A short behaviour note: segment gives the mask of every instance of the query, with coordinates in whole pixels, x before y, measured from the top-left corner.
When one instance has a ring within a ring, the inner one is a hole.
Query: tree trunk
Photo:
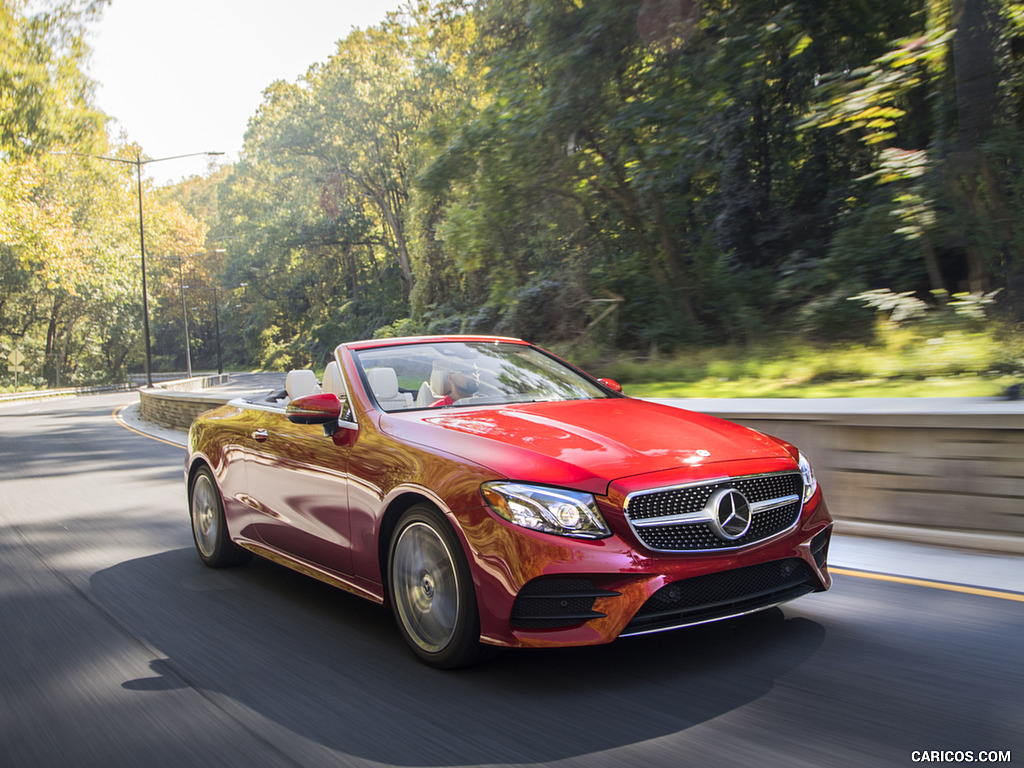
[[[414,279],[403,226],[399,216],[387,199],[386,191],[378,196],[379,204],[386,221],[395,239],[399,264],[402,272],[403,280],[406,285],[406,296],[411,296],[414,285]]]
[[[962,152],[974,152],[989,137],[994,121],[997,106],[999,79],[996,48],[998,40],[997,15],[992,0],[953,0],[953,23],[955,30],[953,42],[958,128],[957,151]]]
[[[656,290],[664,297],[670,309],[681,321],[696,325],[697,319],[689,298],[685,293],[684,279],[679,273],[675,251],[659,199],[656,195],[651,195],[663,258],[659,260],[658,250],[651,242],[646,233],[648,227],[644,220],[640,202],[626,177],[625,171],[598,143],[595,137],[588,131],[584,135],[589,145],[610,171],[615,181],[614,185],[605,187],[610,197],[618,203],[627,223],[639,240],[646,256]]]
[[[64,302],[60,296],[55,296],[51,306],[49,316],[46,336],[43,373],[48,385],[59,386],[59,362],[56,358],[56,352],[59,316]]]
[[[964,217],[967,240],[965,248],[968,288],[972,292],[983,292],[987,286],[987,273],[983,248],[972,236],[973,231],[993,226],[984,200],[998,194],[998,190],[986,189],[987,181],[979,176],[987,164],[983,143],[990,137],[994,123],[998,100],[999,75],[996,49],[999,35],[997,10],[992,0],[953,0],[953,24],[955,29],[953,43],[958,132],[955,150],[947,161],[958,212]]]

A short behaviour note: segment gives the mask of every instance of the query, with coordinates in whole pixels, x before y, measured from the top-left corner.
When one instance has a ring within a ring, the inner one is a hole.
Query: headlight
[[[810,464],[803,454],[799,452],[798,457],[798,462],[804,486],[803,495],[803,503],[807,503],[813,496],[817,488],[817,482],[812,468]]]
[[[568,490],[506,482],[487,482],[480,489],[488,504],[499,516],[519,526],[552,534],[591,539],[601,538],[612,535],[597,507],[594,497],[589,494]]]

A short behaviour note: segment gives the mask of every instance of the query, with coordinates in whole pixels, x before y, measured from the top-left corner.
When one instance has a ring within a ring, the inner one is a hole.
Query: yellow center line
[[[134,433],[153,440],[184,450],[185,447],[177,443],[160,438],[146,433],[136,429],[127,424],[121,415],[121,411],[130,405],[130,403],[119,406],[112,412],[111,417],[121,426]]]
[[[837,567],[828,566],[829,573],[875,580],[924,587],[941,590],[994,598],[1019,602],[1024,602],[1024,594],[966,586],[920,579],[868,572]]]

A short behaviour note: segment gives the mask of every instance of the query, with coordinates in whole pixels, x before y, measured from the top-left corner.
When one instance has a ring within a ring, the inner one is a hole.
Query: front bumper
[[[512,527],[481,510],[481,517],[465,530],[471,551],[490,555],[477,557],[473,567],[481,620],[481,639],[490,644],[518,647],[547,647],[604,644],[623,636],[651,633],[715,621],[762,610],[812,592],[825,591],[832,585],[826,562],[833,522],[820,491],[803,507],[796,525],[782,534],[756,544],[723,552],[669,553],[648,551],[632,534],[625,520],[603,509],[616,535],[599,541],[563,539]]]

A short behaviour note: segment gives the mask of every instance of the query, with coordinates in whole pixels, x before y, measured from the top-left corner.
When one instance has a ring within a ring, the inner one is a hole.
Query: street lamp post
[[[222,374],[222,355],[220,339],[219,324],[219,306],[216,301],[216,293],[217,289],[214,285],[215,307],[215,322],[217,338],[217,348],[218,372]],[[241,282],[232,287],[228,287],[228,291],[232,291],[236,288],[247,288],[248,282]],[[243,305],[235,304],[235,308],[239,308]],[[242,337],[243,345],[243,355],[244,353],[244,336]]]
[[[143,304],[144,308],[144,327],[146,358],[146,378],[148,387],[152,387],[151,354],[151,348],[149,322],[147,284],[146,278],[144,226],[141,169],[143,165],[177,159],[200,156],[222,156],[223,152],[211,151],[157,158],[143,159],[139,153],[134,160],[130,159],[101,156],[75,152],[64,152],[58,151],[53,154],[63,155],[67,154],[82,157],[87,157],[136,166],[138,202]]]
[[[178,260],[182,307],[186,349],[186,358],[188,379],[192,377],[192,371],[190,349],[190,345],[185,296],[184,290],[190,286],[184,286],[183,279],[182,259],[179,255]],[[215,330],[217,349],[218,374],[223,374],[221,357],[219,323],[219,318],[217,304],[217,288],[215,283],[212,287],[214,300]],[[208,254],[221,254],[226,253],[226,249],[214,249]],[[192,255],[192,258],[207,255],[201,252]]]
[[[183,278],[182,258],[178,256],[179,276],[179,283],[181,296],[183,319],[186,353],[187,377],[192,379],[192,372],[187,314]]]
[[[216,284],[212,285],[214,306],[215,330],[215,336],[217,348],[217,358],[218,374],[223,374],[222,353],[219,320],[219,312],[218,289]],[[249,284],[240,282],[236,287],[244,288]],[[230,286],[227,290],[233,290]]]
[[[217,366],[218,376],[223,374],[222,354],[219,321],[219,308],[216,283],[212,286],[213,290],[214,313],[215,323],[215,334],[217,357]]]

